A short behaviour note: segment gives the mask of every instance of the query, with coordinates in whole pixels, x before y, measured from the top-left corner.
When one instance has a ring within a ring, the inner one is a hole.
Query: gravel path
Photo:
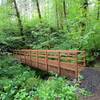
[[[96,68],[93,68],[89,67],[87,68],[81,73],[84,77],[84,81],[82,82],[81,87],[86,89],[87,90],[92,92],[94,94],[92,96],[86,97],[81,97],[81,99],[79,100],[100,100],[100,67]]]

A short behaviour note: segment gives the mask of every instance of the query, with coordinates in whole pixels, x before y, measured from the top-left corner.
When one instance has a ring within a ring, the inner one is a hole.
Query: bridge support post
[[[30,49],[30,55],[29,53],[30,59],[30,63],[32,67],[32,51]]]
[[[79,72],[78,59],[78,53],[77,51],[75,55],[76,56],[76,60],[75,64],[76,62],[76,67],[75,76],[77,81],[79,81]]]
[[[48,53],[46,49],[46,51],[45,62],[46,66],[45,64],[47,71],[48,73]]]
[[[38,69],[38,49],[36,52],[36,66]]]
[[[26,54],[24,50],[24,52],[25,62],[27,65],[26,59],[27,61],[27,52]]]
[[[60,62],[60,52],[58,52],[58,72],[59,76],[61,73]]]
[[[84,67],[86,66],[86,52],[84,51],[83,53],[83,57]]]

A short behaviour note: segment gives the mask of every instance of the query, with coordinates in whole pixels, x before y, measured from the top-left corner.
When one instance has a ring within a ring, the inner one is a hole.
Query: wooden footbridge
[[[86,64],[86,58],[85,60],[86,56],[85,51],[71,50],[31,50],[23,49],[21,50],[15,50],[13,53],[16,58],[23,63],[28,65],[34,68],[37,68],[44,71],[49,72],[53,72],[63,76],[67,76],[75,78],[79,78],[78,77],[80,73],[80,71],[81,71],[85,68]]]

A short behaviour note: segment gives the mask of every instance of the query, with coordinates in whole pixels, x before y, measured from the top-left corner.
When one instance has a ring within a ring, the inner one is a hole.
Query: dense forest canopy
[[[90,54],[93,52],[97,52],[100,48],[100,32],[99,34],[100,26],[100,1],[98,0],[0,0],[0,45],[2,49],[16,49],[23,48],[44,49],[62,49],[66,50],[67,49],[73,49],[86,50]]]

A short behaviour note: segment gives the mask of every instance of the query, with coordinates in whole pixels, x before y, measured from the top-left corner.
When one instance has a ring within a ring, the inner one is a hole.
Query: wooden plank
[[[74,57],[75,58],[71,57],[61,57],[61,59],[66,59],[66,61],[70,61],[68,60],[72,61],[76,61],[76,58]]]
[[[53,67],[58,67],[58,60],[48,60],[48,65],[55,66]]]
[[[32,56],[36,56],[36,52],[35,54],[31,53]],[[31,50],[31,52],[32,52],[32,51]]]

